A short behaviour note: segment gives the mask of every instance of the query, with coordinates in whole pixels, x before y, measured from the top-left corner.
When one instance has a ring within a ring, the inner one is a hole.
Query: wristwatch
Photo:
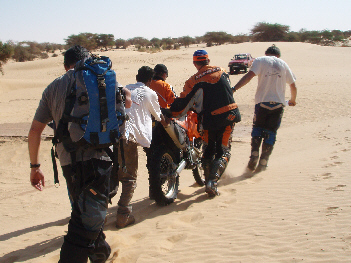
[[[40,167],[40,163],[36,164],[34,164],[30,163],[30,168],[39,168]]]

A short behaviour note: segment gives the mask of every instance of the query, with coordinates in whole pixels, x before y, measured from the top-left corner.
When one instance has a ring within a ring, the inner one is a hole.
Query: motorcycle
[[[190,169],[196,182],[200,186],[204,186],[205,180],[201,162],[202,152],[202,139],[197,129],[197,115],[193,112],[188,112],[187,116],[180,119],[171,118],[170,124],[166,127],[157,121],[153,129],[153,135],[152,142],[147,155],[147,164],[149,175],[149,190],[150,198],[154,199],[158,205],[164,206],[172,203],[176,199],[178,192],[180,173],[185,169]]]

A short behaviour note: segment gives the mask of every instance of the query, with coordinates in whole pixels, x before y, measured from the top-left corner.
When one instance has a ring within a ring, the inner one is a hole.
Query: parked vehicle
[[[201,161],[202,153],[202,140],[200,135],[197,130],[197,115],[193,112],[189,112],[187,116],[183,120],[173,119],[168,127],[164,127],[161,123],[157,122],[153,129],[153,139],[149,150],[147,153],[147,165],[149,173],[149,193],[151,198],[155,200],[157,204],[162,206],[170,204],[176,199],[178,192],[180,172],[184,169],[191,169],[195,180],[199,186],[203,186],[205,182]]]
[[[248,53],[243,53],[239,54],[236,54],[233,58],[229,63],[228,65],[230,74],[237,74],[241,71],[247,72],[248,68],[250,68],[254,60],[254,58]]]

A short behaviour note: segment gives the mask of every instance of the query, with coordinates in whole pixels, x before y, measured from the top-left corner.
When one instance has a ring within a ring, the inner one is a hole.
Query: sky
[[[113,34],[115,39],[121,38],[125,40],[136,37],[142,37],[147,39],[189,36],[191,37],[202,36],[207,32],[222,31],[232,35],[245,34],[250,34],[250,30],[259,22],[274,23],[290,26],[290,31],[309,30],[339,30],[344,31],[351,30],[351,0],[267,0],[263,1],[257,0],[136,0],[23,0],[0,0],[0,41],[5,42],[10,40],[15,42],[30,41],[41,43],[47,42],[59,44],[65,44],[65,40],[70,36],[82,33]]]

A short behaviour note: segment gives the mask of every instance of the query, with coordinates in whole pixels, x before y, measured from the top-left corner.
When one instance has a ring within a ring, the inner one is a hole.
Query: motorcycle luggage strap
[[[230,104],[215,110],[211,112],[211,115],[216,115],[224,113],[233,109],[236,109],[238,107],[236,103],[231,103],[233,104]]]

